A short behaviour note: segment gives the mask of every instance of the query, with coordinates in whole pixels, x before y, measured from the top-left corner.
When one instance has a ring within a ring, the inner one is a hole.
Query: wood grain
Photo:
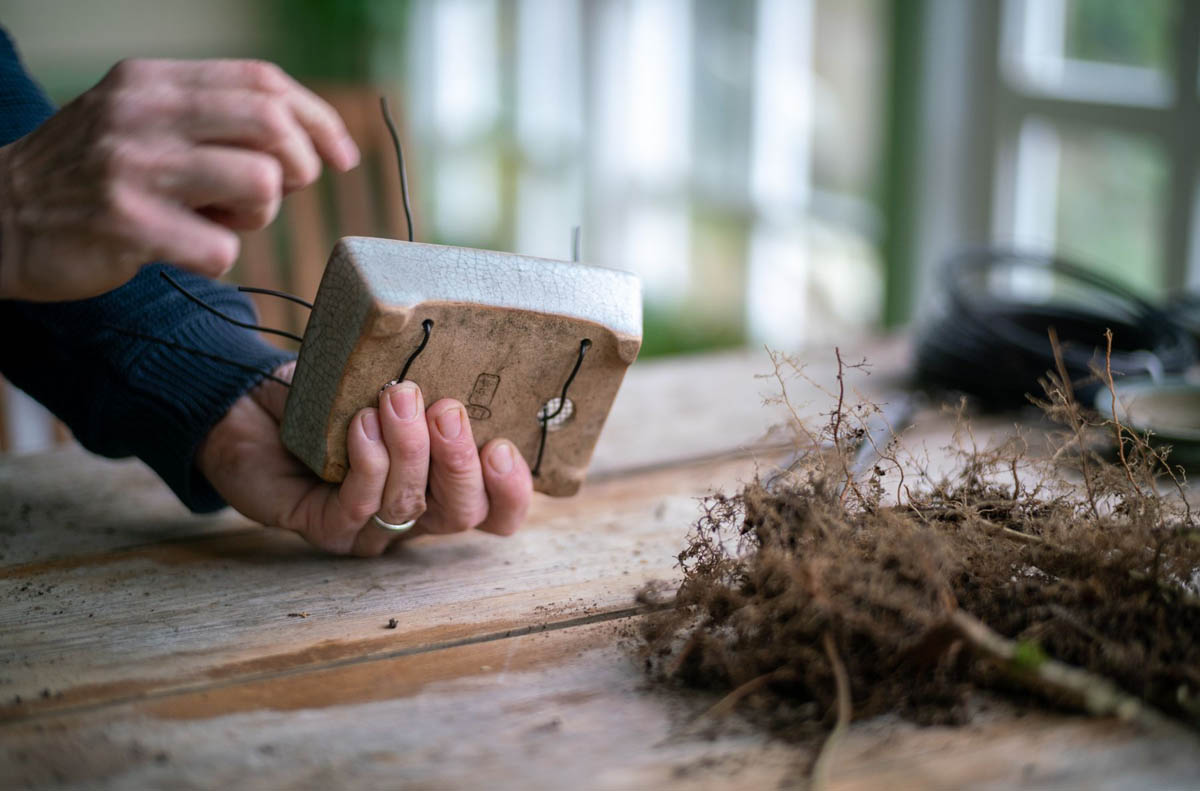
[[[637,624],[634,618],[451,646],[437,651],[348,662],[312,672],[238,681],[108,707],[1,726],[0,781],[7,785],[86,782],[93,789],[154,786],[263,788],[376,787],[537,789],[768,788],[804,784],[812,749],[775,743],[736,720],[698,727],[695,718],[712,699],[651,688],[623,642]],[[851,731],[833,765],[832,788],[1189,788],[1200,775],[1196,740],[1184,734],[1141,735],[1120,724],[1032,713],[1018,718],[1002,706],[968,729],[922,728],[889,721],[865,722]]]
[[[574,499],[538,498],[524,530],[507,541],[481,534],[417,540],[378,560],[336,559],[316,554],[290,534],[253,526],[233,514],[194,518],[138,462],[104,462],[72,448],[0,463],[0,787],[343,788],[776,788],[803,783],[812,749],[772,742],[736,718],[719,724],[694,723],[712,697],[648,685],[629,640],[641,617],[633,593],[646,579],[673,579],[675,555],[697,510],[695,498],[717,486],[730,488],[778,458],[767,428],[784,414],[760,401],[774,386],[752,374],[771,370],[764,354],[734,354],[637,365],[632,369],[596,453],[593,475]],[[833,762],[832,788],[1187,788],[1200,786],[1200,744],[1190,733],[1143,734],[1115,723],[1019,712],[991,703],[967,729],[921,728],[883,718],[853,726]],[[814,385],[798,383],[793,399],[813,416],[829,407]],[[855,386],[886,396],[894,367],[884,366]],[[825,355],[811,355],[813,379],[827,382],[833,371]],[[949,427],[935,418],[919,435],[938,443]]]
[[[561,510],[553,500],[540,500],[523,530],[507,541],[478,533],[416,540],[375,561],[322,556],[293,534],[250,527],[198,535],[191,538],[10,565],[0,569],[0,633],[0,720],[18,718],[46,710],[92,704],[227,678],[440,644],[633,607],[634,591],[648,579],[673,577],[674,555],[697,512],[694,498],[720,483],[732,484],[753,471],[745,459],[597,483]],[[384,629],[391,617],[398,620],[396,629]]]

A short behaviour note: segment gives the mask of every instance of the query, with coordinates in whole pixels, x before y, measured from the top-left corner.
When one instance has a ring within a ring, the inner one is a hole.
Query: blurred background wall
[[[761,343],[787,348],[904,324],[919,310],[938,262],[963,244],[1016,244],[1075,256],[1154,297],[1189,285],[1200,273],[1195,240],[1200,4],[1186,0],[0,0],[0,21],[16,39],[30,68],[61,103],[94,84],[117,59],[130,56],[269,58],[327,95],[394,96],[407,139],[419,240],[566,259],[573,225],[582,225],[584,261],[639,272],[646,294],[646,356]],[[9,411],[10,448],[38,446]],[[367,162],[375,185],[395,178],[384,155]],[[280,227],[333,211],[326,195]],[[299,253],[281,229],[282,268]],[[318,246],[353,228],[333,220]]]

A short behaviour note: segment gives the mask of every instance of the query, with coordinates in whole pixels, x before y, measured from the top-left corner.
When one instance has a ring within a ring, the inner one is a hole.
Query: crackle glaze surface
[[[442,397],[456,398],[466,405],[477,444],[502,436],[513,441],[532,467],[536,463],[541,433],[537,410],[557,395],[575,362],[582,338],[592,342],[569,395],[575,411],[570,422],[548,436],[537,490],[556,495],[573,494],[582,481],[596,441],[625,371],[641,346],[641,288],[636,276],[614,270],[495,252],[358,237],[342,239],[333,251],[305,335],[283,425],[284,444],[326,480],[340,481],[346,473],[345,432],[356,411],[375,402],[381,386],[395,378],[423,337],[422,321],[435,322],[429,344],[407,376],[421,387],[427,406]]]

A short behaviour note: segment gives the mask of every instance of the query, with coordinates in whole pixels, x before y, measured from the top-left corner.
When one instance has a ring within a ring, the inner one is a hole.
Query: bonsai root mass
[[[956,723],[966,719],[970,691],[985,689],[1145,722],[1171,718],[1200,728],[1200,533],[1188,504],[1181,470],[1171,467],[1164,452],[1120,423],[1119,414],[1097,415],[1079,407],[1064,376],[1048,375],[1041,407],[1055,427],[984,449],[976,447],[960,409],[955,471],[935,477],[895,439],[875,451],[865,475],[853,469],[857,445],[871,436],[864,426],[879,410],[869,404],[848,405],[840,353],[836,406],[820,428],[807,429],[792,410],[798,443],[808,449],[772,481],[755,480],[736,495],[710,497],[679,558],[684,576],[672,606],[647,618],[641,630],[648,667],[655,676],[728,693],[709,713],[718,715],[739,706],[783,733],[811,734],[814,726],[894,711],[922,723]],[[787,380],[803,371],[792,359],[775,355],[776,374],[788,408]],[[1112,372],[1095,371],[1112,388]]]

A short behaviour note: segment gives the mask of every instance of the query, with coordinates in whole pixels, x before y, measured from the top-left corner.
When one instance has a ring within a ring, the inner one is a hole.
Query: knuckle
[[[119,233],[131,233],[143,225],[145,220],[142,202],[133,188],[119,180],[111,180],[105,185],[102,199],[106,218],[113,223],[115,230]]]
[[[386,476],[389,466],[389,462],[386,456],[379,457],[374,454],[370,454],[367,458],[360,460],[357,469],[367,478],[374,481],[382,480]],[[366,515],[370,516],[375,511],[371,511]]]
[[[111,67],[104,80],[110,85],[121,86],[132,84],[141,78],[149,67],[149,62],[144,59],[136,58],[127,58],[119,61]]]
[[[256,206],[236,213],[230,216],[227,222],[222,223],[235,230],[259,230],[269,225],[276,215],[279,207],[278,201]]]
[[[378,507],[374,504],[366,502],[359,502],[350,505],[346,510],[347,515],[352,523],[356,525],[360,525],[366,522],[378,511]]]
[[[276,65],[267,61],[259,60],[250,60],[243,63],[247,82],[253,87],[258,90],[270,93],[281,93],[287,89],[287,79],[282,69]]]
[[[264,96],[257,96],[253,101],[251,112],[257,120],[261,136],[267,145],[276,145],[290,135],[290,127],[287,112],[275,98]]]
[[[102,139],[97,145],[98,152],[103,164],[104,172],[109,182],[115,182],[137,174],[143,170],[146,164],[147,152],[140,146],[131,141],[118,136],[109,136]]]
[[[471,443],[454,442],[444,447],[439,459],[444,470],[453,477],[465,477],[473,475],[478,467],[478,452]]]
[[[419,517],[426,511],[427,505],[425,495],[418,493],[406,493],[392,499],[387,505],[385,512],[399,520],[413,519]]]
[[[272,156],[258,155],[249,160],[246,164],[244,174],[250,199],[257,203],[272,203],[280,197],[282,188],[282,172],[280,164]]]
[[[312,184],[319,177],[321,168],[320,162],[314,153],[308,150],[301,149],[300,153],[293,158],[292,166],[295,173],[295,179],[302,185]]]
[[[427,461],[429,452],[429,439],[427,434],[418,434],[405,432],[388,443],[396,458],[407,462],[416,460]]]

